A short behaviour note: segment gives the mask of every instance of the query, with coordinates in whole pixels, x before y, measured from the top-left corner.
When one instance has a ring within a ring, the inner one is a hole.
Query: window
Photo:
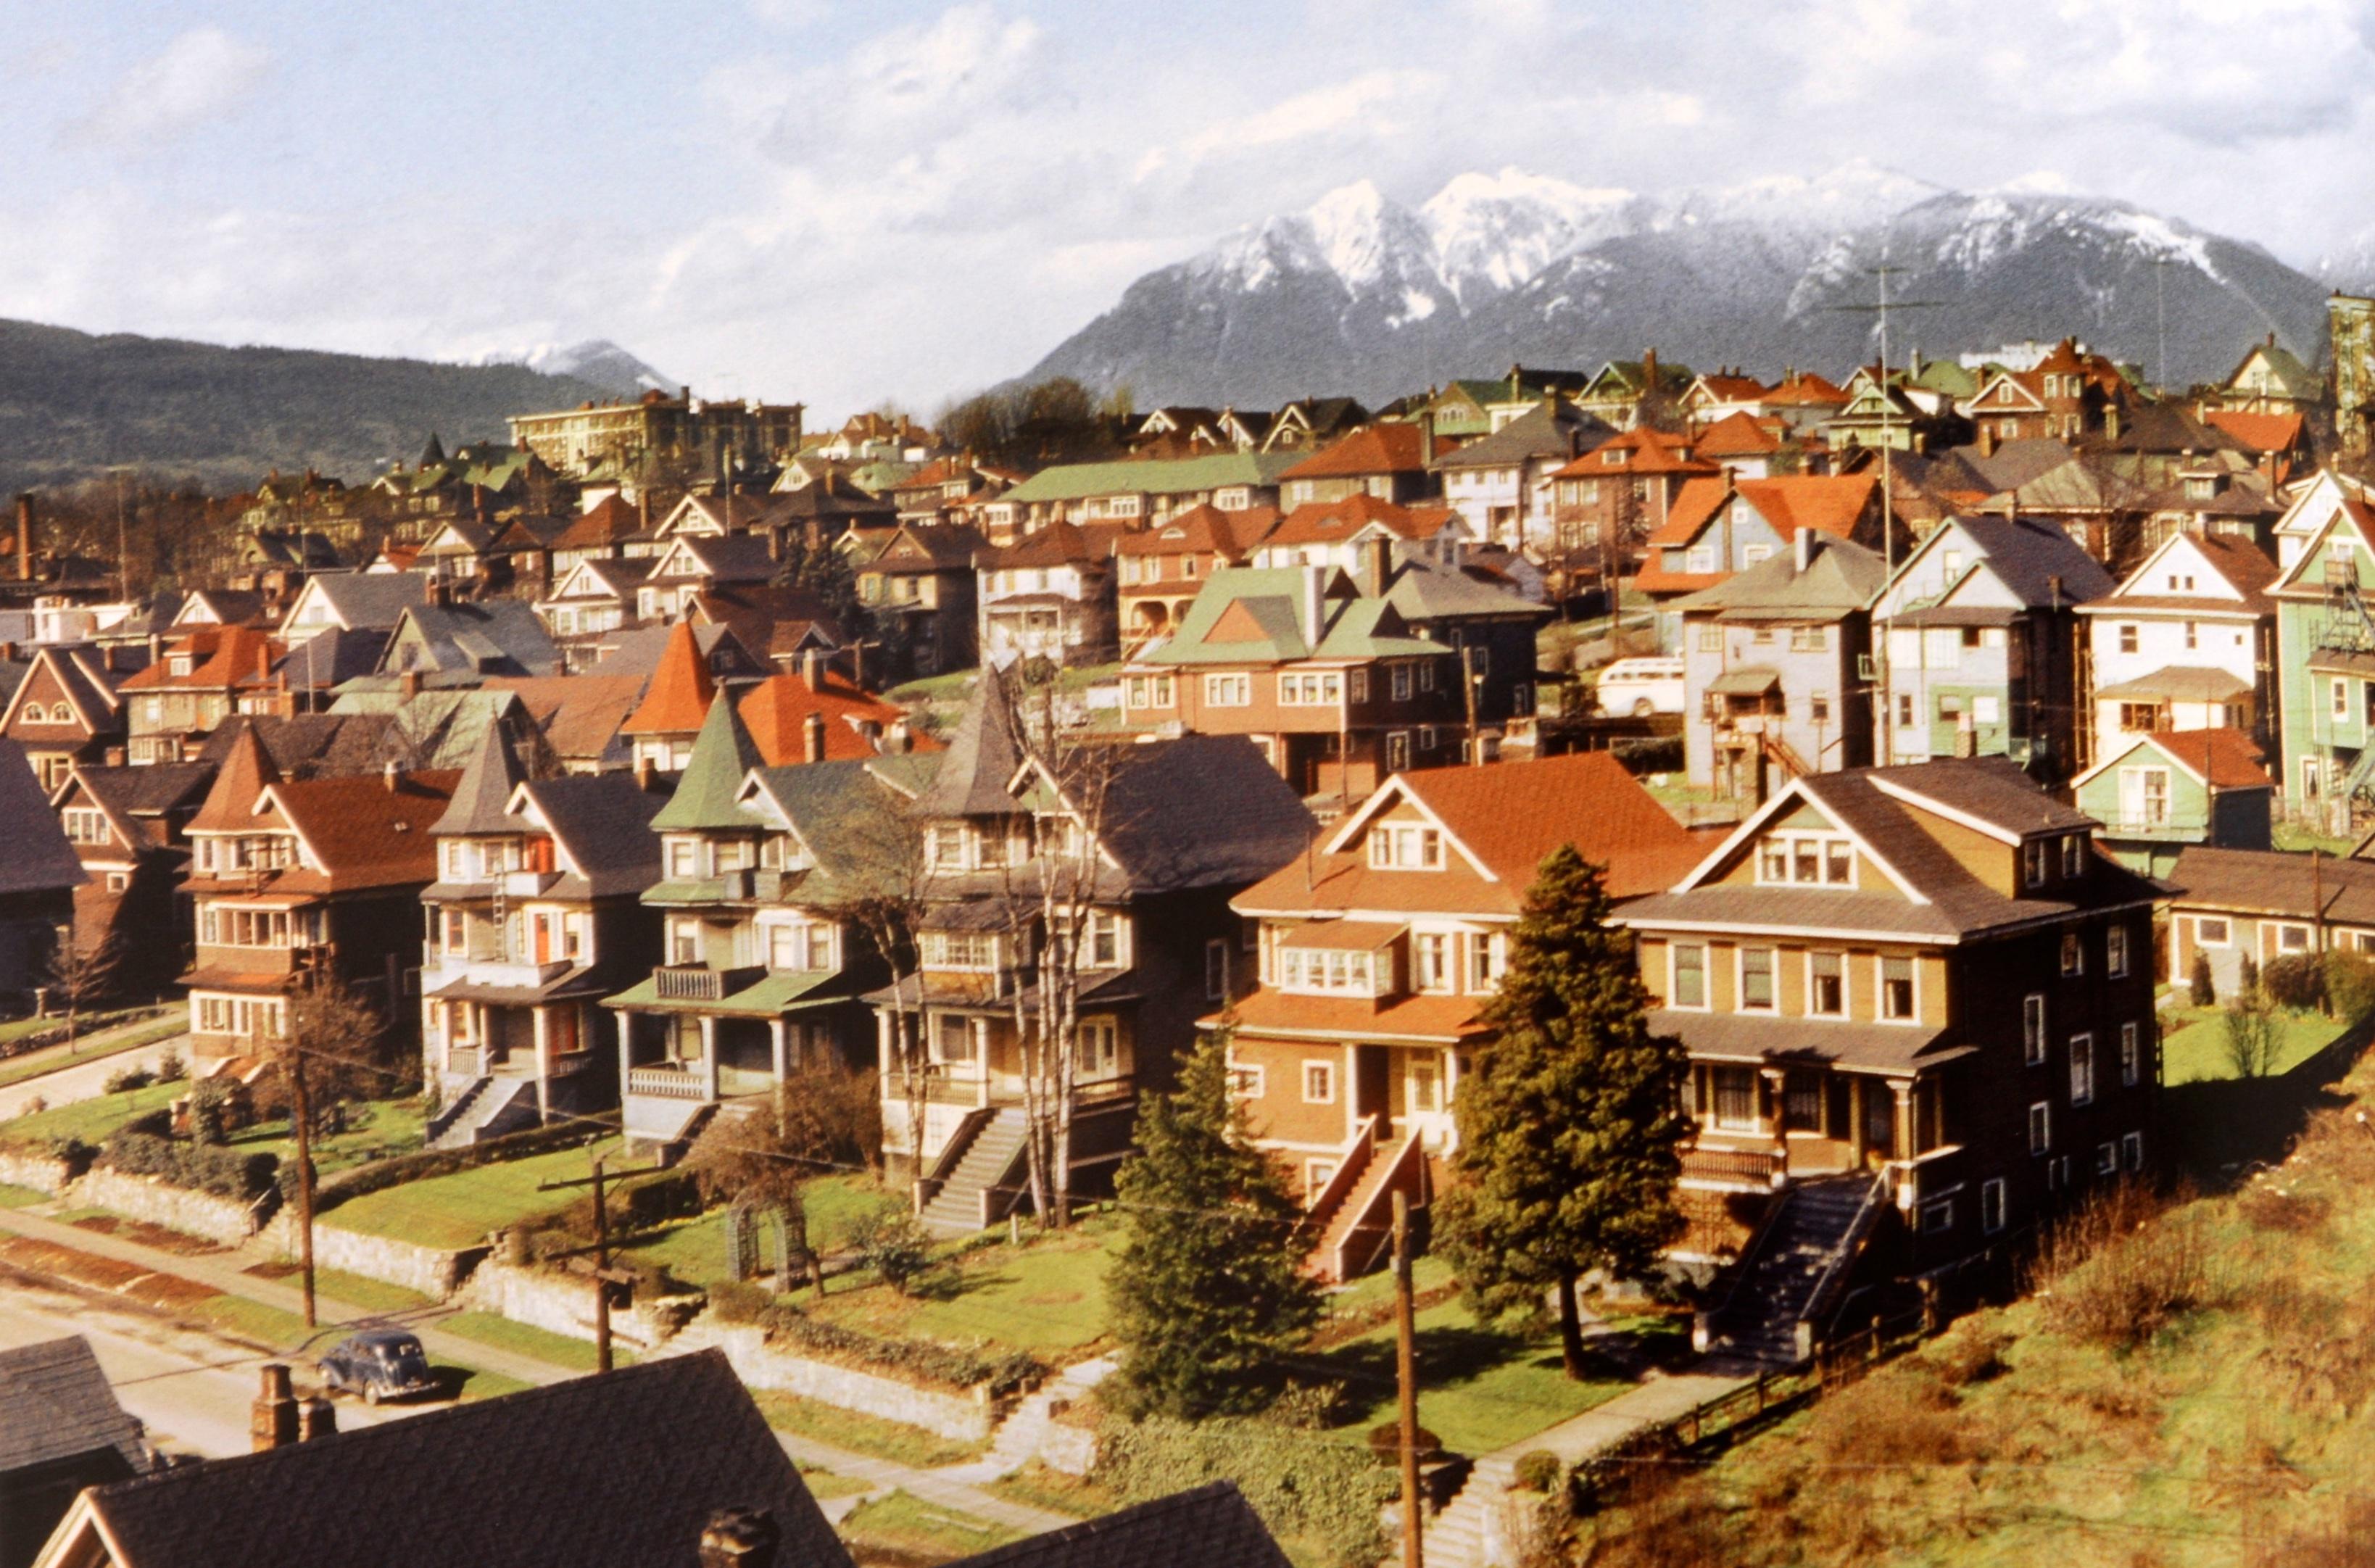
[[[2331,682],[2331,713],[2336,719],[2347,717],[2349,710],[2347,696],[2347,680],[2342,678],[2334,678]]]
[[[1228,945],[1224,939],[1211,939],[1205,944],[1205,996],[1208,1000],[1223,1000],[1229,996],[1230,961]]]
[[[1365,669],[1353,669],[1349,676],[1349,686],[1350,701],[1356,703],[1365,703],[1369,699],[1369,682],[1368,672]]]
[[[2094,1173],[2099,1177],[2116,1174],[2118,1168],[2118,1155],[2116,1146],[2109,1141],[2098,1145]]]
[[[1121,967],[1122,923],[1119,914],[1105,911],[1091,911],[1086,921],[1086,967],[1097,969],[1110,969]]]
[[[2032,888],[2041,886],[2046,879],[2047,868],[2046,845],[2044,840],[2027,840],[2022,845],[2023,877],[2025,886]]]
[[[2003,1178],[1990,1178],[1981,1185],[1979,1199],[1980,1226],[1983,1233],[1993,1234],[2002,1232],[2005,1227],[2006,1184]]]
[[[1128,705],[1138,708],[1168,708],[1175,705],[1175,690],[1174,678],[1169,676],[1131,677],[1128,684]]]
[[[2140,1081],[2141,1070],[2140,1030],[2136,1023],[2130,1022],[2121,1025],[2120,1041],[2120,1072],[2122,1086],[2133,1087]]]
[[[1450,990],[1455,981],[1450,968],[1449,936],[1439,932],[1413,933],[1411,942],[1416,986],[1419,990],[1438,992]]]
[[[1827,725],[1831,720],[1830,699],[1827,693],[1816,692],[1810,695],[1809,710],[1811,721],[1817,725]]]
[[[1719,626],[1701,626],[1697,634],[1697,650],[1702,653],[1719,654],[1723,648],[1723,634]]]
[[[1368,836],[1369,863],[1373,869],[1441,868],[1443,862],[1441,833],[1434,828],[1412,824],[1384,824],[1372,828]]]
[[[2062,842],[2062,874],[2064,878],[2077,878],[2083,872],[2086,836],[2081,832],[2064,836]]]
[[[1410,733],[1406,731],[1392,731],[1387,737],[1386,757],[1388,772],[1400,773],[1410,767]]]
[[[1940,1233],[1950,1231],[1954,1224],[1954,1201],[1950,1198],[1924,1205],[1920,1212],[1920,1230],[1923,1234]]]
[[[1468,937],[1470,979],[1469,989],[1473,992],[1484,993],[1495,990],[1503,962],[1504,938],[1497,935],[1472,932]]]
[[[1209,707],[1243,707],[1250,704],[1250,677],[1244,673],[1209,674],[1204,678],[1204,701]]]
[[[949,1064],[970,1064],[977,1059],[978,1035],[975,1021],[950,1014],[940,1014],[933,1036],[933,1052],[939,1061]]]
[[[2229,922],[2224,917],[2200,916],[2194,922],[2197,945],[2224,947],[2229,944],[2231,937]]]
[[[696,875],[696,844],[693,841],[677,840],[669,843],[669,875],[679,878],[690,878]]]
[[[2025,997],[2023,1007],[2023,1027],[2024,1058],[2026,1065],[2033,1066],[2041,1065],[2046,1059],[2048,1049],[2047,997],[2041,994],[2030,994]]]
[[[1770,949],[1741,949],[1739,952],[1739,1009],[1770,1011],[1776,1008],[1775,971],[1775,950]]]
[[[1897,717],[1896,722],[1899,727],[1910,728],[1915,725],[1914,698],[1910,693],[1899,693],[1896,699]]]
[[[1417,676],[1418,687],[1421,691],[1434,691],[1436,687],[1436,661],[1430,660],[1418,666]]]
[[[1705,945],[1675,943],[1672,948],[1672,979],[1668,1004],[1676,1008],[1703,1009],[1707,1007],[1707,950]]]
[[[1910,957],[1884,955],[1879,961],[1882,1015],[1886,1020],[1900,1021],[1912,1020],[1915,1015],[1915,984],[1914,961]]]
[[[1825,652],[1828,646],[1828,628],[1822,626],[1798,626],[1791,629],[1790,647],[1794,652]]]
[[[1260,1099],[1266,1096],[1266,1070],[1259,1065],[1247,1066],[1232,1063],[1229,1068],[1233,1092],[1240,1099]]]
[[[2197,623],[2192,620],[2188,620],[2183,623],[2183,647],[2190,652],[2198,648]]]
[[[998,942],[994,936],[985,933],[951,932],[925,932],[921,940],[922,961],[926,969],[988,972],[997,968]]]
[[[1392,699],[1397,701],[1409,700],[1412,696],[1413,673],[1412,666],[1407,664],[1396,664],[1390,667],[1390,694]]]
[[[2141,1171],[2143,1163],[2143,1148],[2141,1131],[2132,1131],[2123,1135],[2121,1140],[2121,1165],[2124,1170],[2131,1172]]]
[[[2065,979],[2083,976],[2085,970],[2085,957],[2082,940],[2076,932],[2064,932],[2062,942],[2060,961],[2061,973]]]
[[[2050,1105],[2043,1102],[2031,1104],[2028,1110],[2027,1126],[2029,1151],[2033,1157],[2041,1157],[2050,1152]]]
[[[2091,1033],[2083,1033],[2071,1038],[2069,1044],[2070,1102],[2074,1106],[2083,1106],[2091,1103],[2094,1092],[2094,1049]]]
[[[1814,952],[1808,955],[1807,1012],[1813,1016],[1843,1017],[1846,1011],[1844,956],[1835,952]]]
[[[1766,838],[1759,847],[1758,878],[1759,882],[1850,887],[1855,885],[1853,845],[1845,838],[1827,834],[1778,834]]]
[[[2117,626],[2118,648],[2121,654],[2136,654],[2139,650],[2139,629],[2135,623],[2122,623]]]
[[[2128,972],[2128,931],[2125,926],[2114,925],[2108,929],[2106,935],[2106,971],[2110,977],[2124,977]]]
[[[1341,992],[1366,995],[1374,994],[1372,983],[1374,953],[1334,949],[1283,949],[1280,954],[1280,982],[1282,988],[1310,993]]]
[[[1318,672],[1282,672],[1278,678],[1280,704],[1286,706],[1319,706],[1335,705],[1341,702],[1342,691],[1341,673],[1337,671]]]
[[[1756,1124],[1757,1081],[1754,1069],[1743,1067],[1716,1067],[1711,1072],[1714,1116],[1718,1128],[1734,1130],[1752,1130]]]
[[[2276,925],[2275,932],[2276,950],[2284,954],[2304,953],[2309,949],[2310,933],[2307,925]]]
[[[1333,1064],[1323,1062],[1305,1062],[1303,1068],[1303,1101],[1307,1103],[1328,1104],[1335,1102],[1335,1068]]]

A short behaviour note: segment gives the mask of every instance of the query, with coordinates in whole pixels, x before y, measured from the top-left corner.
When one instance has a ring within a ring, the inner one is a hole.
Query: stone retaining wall
[[[341,1230],[317,1220],[313,1232],[316,1267],[334,1268],[442,1300],[453,1294],[489,1251],[485,1246],[452,1251],[435,1249],[395,1239]],[[266,1230],[269,1242],[285,1256],[293,1258],[298,1253],[294,1209],[284,1208]]]
[[[559,1274],[550,1271],[490,1260],[479,1264],[470,1276],[469,1296],[474,1306],[520,1323],[592,1343],[597,1338],[592,1279]],[[613,1309],[612,1332],[614,1342],[646,1354],[666,1337],[643,1311]]]
[[[767,1345],[758,1326],[717,1326],[704,1317],[690,1325],[668,1343],[667,1354],[715,1347],[724,1350],[738,1374],[749,1387],[777,1391],[923,1428],[954,1442],[988,1443],[999,1411],[984,1391],[963,1393],[928,1390],[889,1377],[795,1355]]]
[[[231,1247],[240,1246],[257,1232],[278,1198],[271,1190],[253,1204],[171,1185],[155,1178],[130,1174],[101,1165],[93,1167],[70,1189],[73,1202]]]
[[[0,1183],[55,1196],[65,1190],[71,1179],[71,1168],[65,1161],[50,1157],[0,1150]]]
[[[1094,1468],[1098,1456],[1097,1438],[1093,1430],[1056,1421],[1050,1422],[1040,1435],[1034,1456],[1048,1468],[1070,1476],[1085,1478]]]

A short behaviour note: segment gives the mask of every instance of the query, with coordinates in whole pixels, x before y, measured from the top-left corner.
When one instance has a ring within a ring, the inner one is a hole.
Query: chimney
[[[104,765],[112,768],[125,766],[126,752],[124,747],[112,747],[103,749]]]
[[[767,1511],[728,1507],[714,1513],[701,1534],[698,1549],[699,1568],[774,1568],[781,1540],[780,1529]]]
[[[648,794],[654,789],[656,779],[655,769],[651,757],[646,753],[636,758],[633,771],[634,780],[639,790]]]
[[[1389,585],[1391,577],[1391,544],[1389,539],[1380,534],[1364,542],[1364,590],[1370,597],[1382,597]]]
[[[1802,525],[1794,531],[1793,539],[1794,570],[1797,574],[1803,574],[1810,566],[1814,551],[1814,528]]]
[[[261,1389],[251,1409],[252,1451],[261,1452],[295,1443],[299,1435],[299,1411],[291,1383],[290,1369],[285,1363],[270,1362],[261,1368]]]
[[[436,607],[450,608],[453,603],[452,584],[441,578],[431,584],[430,591],[431,603]]]
[[[335,1407],[328,1398],[317,1396],[301,1402],[299,1412],[299,1442],[309,1443],[337,1435],[337,1430]]]
[[[865,687],[865,665],[864,642],[860,640],[850,643],[851,666],[851,680],[853,685],[863,690]]]
[[[419,696],[421,689],[420,674],[417,669],[407,669],[400,675],[400,694],[403,699],[408,701]]]
[[[825,667],[825,655],[821,649],[810,647],[802,651],[800,661],[802,678],[812,692],[821,692],[823,687]]]
[[[163,655],[163,635],[160,632],[152,631],[148,637],[148,657],[151,666],[161,662]]]
[[[907,719],[903,716],[892,721],[888,728],[886,742],[882,749],[892,754],[905,755],[913,749],[913,735]]]
[[[35,497],[30,491],[19,493],[17,498],[16,519],[16,550],[18,579],[22,581],[33,580],[32,554],[35,528]]]
[[[1324,630],[1322,581],[1323,568],[1310,564],[1302,566],[1303,581],[1303,630],[1306,645],[1315,649],[1321,641]]]
[[[385,788],[392,793],[400,790],[405,775],[405,770],[401,762],[391,760],[384,765],[383,774]]]
[[[827,723],[821,712],[812,711],[806,715],[803,725],[804,738],[804,760],[809,763],[817,763],[825,760]]]
[[[1644,374],[1645,391],[1654,393],[1658,385],[1658,356],[1654,346],[1644,349],[1641,361]]]

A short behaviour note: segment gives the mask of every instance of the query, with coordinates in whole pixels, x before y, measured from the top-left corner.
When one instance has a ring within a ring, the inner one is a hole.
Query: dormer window
[[[1852,843],[1843,836],[1833,834],[1783,833],[1768,836],[1758,848],[1757,882],[1766,885],[1818,885],[1850,889],[1856,885],[1855,859]]]
[[[2048,861],[2046,841],[2039,839],[2024,841],[2021,848],[2024,887],[2032,889],[2041,887],[2046,880]]]
[[[168,661],[169,674],[177,677],[188,677],[193,671],[193,661],[190,655],[183,654],[177,654],[170,657]]]
[[[1379,955],[1374,952],[1287,948],[1280,952],[1281,987],[1290,992],[1376,996]]]
[[[2062,875],[2066,879],[2074,879],[2080,877],[2084,870],[2086,837],[2084,833],[2074,833],[2062,840]]]
[[[1442,836],[1436,829],[1411,824],[1389,824],[1374,827],[1368,835],[1369,865],[1377,869],[1441,869],[1444,864]]]

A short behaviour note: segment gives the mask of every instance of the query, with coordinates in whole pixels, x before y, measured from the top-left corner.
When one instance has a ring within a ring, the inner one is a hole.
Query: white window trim
[[[2000,1234],[2007,1225],[2007,1185],[2003,1177],[1991,1177],[1982,1182],[1979,1204],[1981,1234]],[[1993,1222],[1990,1223],[1991,1206],[1993,1209]]]
[[[2227,948],[2232,946],[2232,921],[2230,917],[2195,915],[2193,919],[2195,945],[2199,947]],[[2215,923],[2225,933],[2215,939],[2207,936],[2204,927]]]
[[[1665,1005],[1672,1010],[1707,1012],[1712,1010],[1712,971],[1710,945],[1703,941],[1687,942],[1670,940],[1667,945],[1668,976]],[[1685,947],[1697,949],[1701,953],[1700,974],[1702,999],[1698,1004],[1684,1004],[1678,1000],[1678,953]]]
[[[1873,989],[1876,1020],[1896,1026],[1919,1025],[1923,1019],[1921,965],[1918,955],[1892,955],[1874,953],[1873,958]],[[1912,990],[1911,1008],[1904,1018],[1891,1018],[1886,1011],[1885,965],[1890,957],[1902,957],[1909,966]]]
[[[2123,978],[2129,973],[2130,961],[2129,929],[2123,925],[2115,923],[2106,927],[2106,975],[2109,978]]]
[[[2026,1126],[2028,1151],[2032,1158],[2048,1158],[2052,1150],[2051,1106],[2050,1101],[2030,1103]]]
[[[2046,993],[2031,993],[2024,996],[2022,1008],[2023,1060],[2026,1066],[2042,1066],[2050,1057],[2050,1009]],[[2029,1008],[2033,1003],[2038,1014],[2037,1028],[2033,1035],[2029,1029]]]
[[[1733,1011],[1761,1016],[1778,1016],[1780,1000],[1780,949],[1752,943],[1735,945],[1732,949],[1734,961]],[[1768,974],[1772,994],[1772,1000],[1765,1006],[1750,1005],[1745,1000],[1745,955],[1752,950],[1763,952],[1770,957]]]
[[[2074,1108],[2092,1105],[2096,1097],[2096,1077],[2098,1067],[2094,1047],[2094,1037],[2092,1032],[2083,1032],[2070,1037],[2068,1043],[2068,1063],[2070,1070],[2070,1103]],[[2084,1061],[2084,1094],[2081,1090],[2079,1066]]]
[[[1849,953],[1839,949],[1808,949],[1802,953],[1803,967],[1802,997],[1803,1002],[1803,1016],[1810,1018],[1846,1019],[1852,1016],[1851,966]],[[1816,956],[1834,957],[1839,959],[1840,1008],[1836,1012],[1815,1011],[1813,964]]]
[[[2121,1087],[2133,1087],[2141,1081],[2142,1065],[2140,1024],[2131,1021],[2120,1025],[2120,1057]]]
[[[1331,1105],[1337,1102],[1336,1079],[1336,1063],[1306,1059],[1301,1064],[1302,1103]],[[1314,1073],[1324,1075],[1324,1091],[1316,1097],[1311,1091]]]

